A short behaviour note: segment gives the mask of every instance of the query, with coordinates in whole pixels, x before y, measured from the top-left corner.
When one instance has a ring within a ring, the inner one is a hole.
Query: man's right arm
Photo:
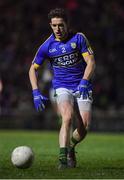
[[[37,74],[37,70],[34,65],[35,64],[32,64],[29,71],[29,75],[30,81],[32,88],[32,93],[33,97],[34,105],[37,111],[43,111],[45,108],[46,100],[47,102],[48,98],[42,95],[39,89],[38,88],[38,83]]]
[[[29,71],[29,77],[32,88],[32,90],[37,89],[38,89],[38,83],[37,74],[37,70],[34,65],[35,64],[32,64]]]

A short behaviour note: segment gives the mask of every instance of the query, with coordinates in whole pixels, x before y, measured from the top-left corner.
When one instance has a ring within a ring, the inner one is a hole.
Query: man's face
[[[51,21],[50,25],[56,38],[62,40],[66,37],[68,32],[67,29],[67,25],[63,19],[64,18],[60,18],[54,17],[56,18],[52,18]]]

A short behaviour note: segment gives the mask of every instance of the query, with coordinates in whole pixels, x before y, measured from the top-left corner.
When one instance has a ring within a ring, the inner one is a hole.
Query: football
[[[31,167],[32,164],[34,159],[34,154],[31,148],[27,146],[19,146],[15,148],[12,152],[11,157],[11,161],[12,163],[15,167],[23,169]]]

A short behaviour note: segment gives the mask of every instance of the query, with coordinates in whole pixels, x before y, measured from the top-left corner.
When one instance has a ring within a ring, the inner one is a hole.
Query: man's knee
[[[62,123],[69,125],[71,124],[71,122],[73,115],[73,107],[70,103],[69,105],[69,102],[66,102],[59,104],[59,105],[58,109],[59,107],[59,112],[62,118]]]
[[[71,126],[72,119],[72,115],[71,112],[66,112],[68,113],[62,114],[62,124],[64,124],[68,126]]]

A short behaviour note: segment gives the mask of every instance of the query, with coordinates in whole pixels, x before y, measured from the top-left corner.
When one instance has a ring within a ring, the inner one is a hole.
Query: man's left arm
[[[83,79],[88,80],[90,80],[94,72],[96,65],[94,57],[94,55],[86,55],[88,56],[83,56],[84,59],[86,63],[86,67],[84,72]]]
[[[93,90],[92,89],[92,85],[89,80],[90,80],[94,72],[96,64],[95,66],[95,60],[93,55],[94,54],[90,55],[83,56],[86,63],[86,67],[84,73],[84,74],[81,81],[76,90],[80,92],[80,95],[82,95],[83,99],[87,99],[88,96],[89,98],[89,91]]]

